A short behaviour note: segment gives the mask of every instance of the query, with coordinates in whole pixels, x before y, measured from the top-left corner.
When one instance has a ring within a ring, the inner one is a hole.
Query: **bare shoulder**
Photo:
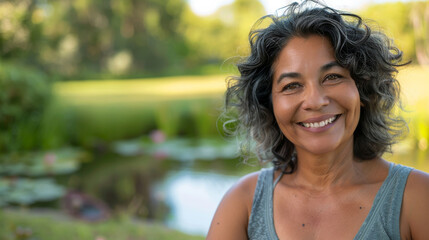
[[[217,209],[212,221],[207,237],[207,239],[247,239],[247,228],[248,220],[253,200],[254,192],[259,174],[259,172],[255,172],[242,177],[239,181],[230,188],[223,198]]]
[[[409,233],[407,238],[414,239],[427,239],[427,236],[429,236],[429,228],[427,227],[427,223],[429,219],[429,174],[415,169],[411,171],[411,172],[408,178],[404,193],[403,205],[402,214],[404,218]]]
[[[409,206],[414,206],[419,203],[424,203],[425,207],[423,207],[429,209],[429,174],[419,170],[414,169],[410,172],[405,189],[404,196],[404,201],[408,201],[405,203],[413,203]]]

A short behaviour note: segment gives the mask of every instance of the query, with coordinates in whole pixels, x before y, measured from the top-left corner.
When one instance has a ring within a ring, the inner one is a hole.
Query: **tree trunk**
[[[417,3],[413,5],[410,17],[413,28],[415,39],[416,56],[418,64],[423,65],[429,65],[429,3]]]

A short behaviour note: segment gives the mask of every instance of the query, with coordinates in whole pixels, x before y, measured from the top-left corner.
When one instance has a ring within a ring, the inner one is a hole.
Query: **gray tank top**
[[[400,165],[396,165],[392,163],[389,169],[389,173],[376,195],[372,206],[369,213],[354,239],[375,239],[379,240],[396,239],[400,240],[399,218],[402,204],[403,194],[408,176],[412,168]],[[273,191],[275,186],[280,179],[281,175],[274,183],[273,179],[274,173],[273,168],[261,169],[257,182],[247,232],[250,240],[279,240],[275,231],[273,219]]]

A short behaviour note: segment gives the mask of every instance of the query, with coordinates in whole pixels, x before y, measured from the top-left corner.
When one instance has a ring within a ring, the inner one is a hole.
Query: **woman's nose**
[[[324,88],[319,85],[311,84],[306,86],[304,91],[305,91],[302,107],[307,110],[318,110],[325,106],[329,105],[330,100],[329,99]]]

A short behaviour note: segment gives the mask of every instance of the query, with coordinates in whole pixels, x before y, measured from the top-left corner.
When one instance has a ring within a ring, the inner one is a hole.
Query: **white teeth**
[[[316,128],[323,127],[331,123],[335,120],[337,116],[333,116],[335,117],[332,117],[324,121],[313,123],[303,123],[301,124],[305,126],[303,127],[310,128]]]

